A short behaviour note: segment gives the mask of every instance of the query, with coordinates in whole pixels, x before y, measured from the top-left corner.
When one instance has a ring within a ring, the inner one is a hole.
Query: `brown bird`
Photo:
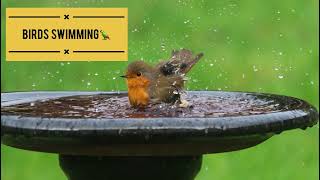
[[[120,77],[126,78],[128,89],[128,95],[130,103],[133,107],[144,107],[153,102],[154,103],[164,102],[167,103],[174,103],[178,102],[183,103],[187,103],[186,101],[182,100],[180,95],[183,91],[185,76],[190,70],[199,60],[203,56],[203,52],[199,54],[194,57],[190,50],[183,49],[178,51],[172,51],[172,57],[167,61],[163,61],[159,63],[154,67],[142,61],[135,61],[129,64],[126,71],[125,75]]]

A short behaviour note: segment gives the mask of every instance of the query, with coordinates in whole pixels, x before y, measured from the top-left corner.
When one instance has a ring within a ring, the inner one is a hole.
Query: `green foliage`
[[[13,0],[1,1],[1,92],[40,90],[94,90],[111,91],[126,90],[125,82],[118,78],[123,72],[128,63],[124,62],[5,62],[5,7],[129,7],[129,61],[141,59],[154,64],[157,60],[168,58],[172,49],[185,48],[192,49],[195,53],[202,52],[206,55],[194,68],[189,75],[191,79],[186,86],[191,90],[215,90],[265,92],[293,96],[308,101],[319,109],[319,57],[318,0],[307,1],[290,0],[250,1],[246,0],[238,1],[230,0],[226,1],[194,0],[130,1],[84,0],[49,1],[35,0],[23,1]],[[226,180],[241,179],[253,180],[257,179],[294,180],[307,179],[314,180],[319,178],[318,170],[319,166],[319,125],[305,131],[299,130],[289,131],[276,136],[258,146],[243,151],[210,155],[205,156],[202,169],[196,180],[222,179]],[[54,180],[66,179],[58,165],[57,155],[25,151],[1,145],[1,177],[5,180],[35,180],[39,179]]]

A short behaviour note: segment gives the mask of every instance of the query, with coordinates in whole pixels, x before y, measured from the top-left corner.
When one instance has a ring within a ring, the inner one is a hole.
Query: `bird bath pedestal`
[[[188,92],[188,100],[193,106],[186,108],[177,108],[167,105],[155,105],[144,110],[134,110],[129,107],[125,93],[95,92],[29,92],[1,93],[1,140],[3,144],[21,149],[59,154],[60,166],[69,180],[122,180],[126,179],[155,180],[193,180],[201,168],[202,154],[207,154],[240,150],[254,146],[283,131],[298,128],[304,129],[315,125],[318,120],[318,113],[315,108],[304,101],[295,98],[268,94],[232,92],[198,91],[200,92]]]

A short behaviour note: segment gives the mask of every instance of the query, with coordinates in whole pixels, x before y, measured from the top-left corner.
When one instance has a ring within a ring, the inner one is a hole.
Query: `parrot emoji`
[[[110,41],[110,38],[105,31],[101,30],[100,31],[102,35],[104,41],[105,40],[109,39]]]

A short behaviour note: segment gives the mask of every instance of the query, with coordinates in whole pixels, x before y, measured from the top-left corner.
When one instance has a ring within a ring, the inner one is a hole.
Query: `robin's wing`
[[[183,75],[187,73],[193,66],[195,64],[196,64],[203,55],[203,53],[197,54],[194,58],[192,52],[189,50],[183,49],[181,50],[175,51],[174,49],[172,52],[172,57],[167,61],[160,62],[157,66],[156,66],[163,75],[167,76],[175,74],[179,74]]]
[[[169,76],[165,76],[161,75],[151,84],[149,91],[151,98],[154,102],[165,102],[169,103],[174,102],[180,99],[180,94],[182,93],[183,89],[184,81],[182,76],[178,75]]]

